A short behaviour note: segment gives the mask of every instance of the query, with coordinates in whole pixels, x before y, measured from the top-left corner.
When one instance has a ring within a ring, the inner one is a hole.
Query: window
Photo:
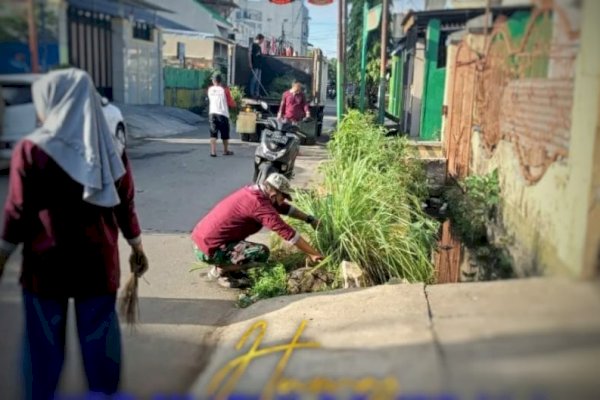
[[[22,84],[2,83],[2,96],[4,101],[7,106],[18,105],[32,103],[31,86],[30,84]]]
[[[133,26],[133,38],[141,40],[149,41],[153,41],[153,30],[151,26],[143,22],[136,21]]]

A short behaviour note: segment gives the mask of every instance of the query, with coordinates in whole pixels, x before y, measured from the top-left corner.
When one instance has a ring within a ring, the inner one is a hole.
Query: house
[[[163,45],[162,49],[164,66],[178,67],[190,69],[217,69],[227,73],[229,69],[231,47],[234,43],[235,38],[232,25],[218,10],[229,11],[227,4],[220,4],[218,8],[214,5],[207,5],[200,1],[194,0],[176,0],[168,3],[169,12],[163,11],[158,13],[163,19],[158,23],[162,33]],[[163,3],[158,0],[149,0],[155,4]]]
[[[425,141],[440,141],[442,136],[442,125],[444,106],[447,54],[447,41],[450,35],[463,29],[468,20],[485,14],[485,8],[470,8],[466,9],[447,9],[415,12],[410,10],[405,16],[401,23],[404,34],[392,52],[391,63],[391,75],[388,108],[388,113],[399,119],[399,130],[408,134],[413,138]],[[531,7],[521,6],[517,7],[492,8],[490,12],[494,15],[501,13],[508,15]]]
[[[295,1],[288,4],[276,4],[266,1],[236,0],[239,9],[233,10],[230,17],[239,33],[238,43],[247,47],[253,37],[261,33],[270,44],[264,48],[266,53],[279,53],[287,48],[301,56],[307,56],[309,29],[309,15],[308,8],[300,1]]]
[[[198,32],[220,38],[229,40],[233,39],[233,26],[225,17],[210,6],[199,0],[171,0],[167,2],[160,0],[146,0],[147,2],[167,10],[157,12],[158,16],[163,17],[165,20],[174,22],[188,30]],[[169,28],[169,25],[163,27]]]
[[[174,0],[165,5],[168,10],[159,11],[157,23],[162,35],[162,75],[164,82],[164,104],[202,113],[206,105],[206,82],[213,70],[220,70],[230,82],[235,48],[235,39],[233,25],[224,17],[236,6],[233,2],[210,0]],[[163,4],[161,0],[148,0],[156,5]]]
[[[36,22],[41,71],[47,71],[60,65],[70,65],[86,70],[91,76],[101,94],[114,101],[133,104],[158,104],[162,103],[161,59],[160,32],[156,28],[157,12],[163,10],[160,6],[153,5],[143,0],[96,0],[92,2],[83,0],[44,0],[35,2],[38,18]],[[0,72],[18,72],[13,69],[20,68],[23,73],[30,69],[29,50],[27,43],[27,34],[16,35],[13,43],[1,43],[3,54],[13,53],[7,57],[14,61],[9,65],[3,63]],[[20,19],[25,18],[23,2],[13,1],[5,15]]]

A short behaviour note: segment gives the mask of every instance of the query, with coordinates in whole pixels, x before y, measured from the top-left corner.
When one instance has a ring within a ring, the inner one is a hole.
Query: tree
[[[0,16],[0,42],[13,42],[28,43],[28,29],[27,8],[21,7],[19,8],[9,8],[7,13]],[[36,23],[38,30],[39,39],[46,41],[53,41],[57,40],[58,24],[58,17],[56,11],[51,7],[46,6],[42,7],[38,5],[35,9]]]
[[[337,80],[337,58],[333,58],[328,61],[328,82],[333,84],[338,81]]]
[[[360,63],[362,43],[363,11],[364,4],[368,0],[351,0],[351,8],[349,18],[347,38],[346,67],[346,82],[359,82],[360,78]],[[367,44],[367,93],[372,92],[373,86],[378,86],[381,44],[381,22],[379,27],[369,33]],[[369,0],[369,7],[373,7],[379,4],[382,4],[382,0]],[[389,21],[391,21],[392,1],[389,1]],[[388,26],[388,37],[391,38],[391,23]],[[388,50],[391,45],[391,39],[388,45]]]

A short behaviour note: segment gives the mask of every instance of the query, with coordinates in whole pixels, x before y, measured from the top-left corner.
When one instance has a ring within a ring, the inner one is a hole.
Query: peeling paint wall
[[[479,126],[472,135],[472,172],[482,175],[498,167],[503,198],[502,212],[504,225],[512,242],[509,247],[521,275],[564,273],[579,277],[597,276],[600,247],[600,135],[599,131],[600,77],[600,55],[596,41],[600,34],[600,1],[585,0],[580,10],[572,1],[560,0],[553,3],[550,47],[546,49],[538,44],[544,43],[545,30],[541,28],[523,35],[524,40],[531,41],[518,51],[510,53],[518,57],[532,57],[531,62],[521,75],[502,74],[490,68],[479,78],[491,80],[483,88],[475,114]],[[496,84],[501,90],[489,93],[495,89],[490,84]],[[499,50],[494,57],[505,56]]]

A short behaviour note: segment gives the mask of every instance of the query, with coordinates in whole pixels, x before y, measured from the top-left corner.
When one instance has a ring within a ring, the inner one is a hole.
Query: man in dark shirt
[[[278,119],[284,118],[293,122],[300,122],[305,117],[310,117],[309,105],[302,90],[302,84],[297,80],[295,80],[292,85],[291,89],[287,91],[283,94],[278,115]]]
[[[249,65],[251,73],[250,88],[250,96],[257,98],[260,96],[260,92],[262,69],[263,58],[262,51],[261,47],[264,40],[264,36],[262,34],[258,34],[255,39],[251,47],[249,54]]]
[[[195,227],[192,234],[197,260],[213,265],[209,274],[210,278],[217,279],[219,284],[226,287],[240,287],[240,281],[231,274],[257,264],[266,262],[269,257],[269,249],[264,245],[244,241],[247,237],[258,232],[264,227],[273,231],[305,253],[314,261],[322,259],[320,253],[301,237],[299,232],[290,227],[279,215],[283,214],[310,223],[315,229],[318,225],[318,220],[304,213],[287,203],[286,199],[291,201],[289,181],[283,175],[275,173],[270,175],[263,184],[243,187],[230,195],[217,204]]]

